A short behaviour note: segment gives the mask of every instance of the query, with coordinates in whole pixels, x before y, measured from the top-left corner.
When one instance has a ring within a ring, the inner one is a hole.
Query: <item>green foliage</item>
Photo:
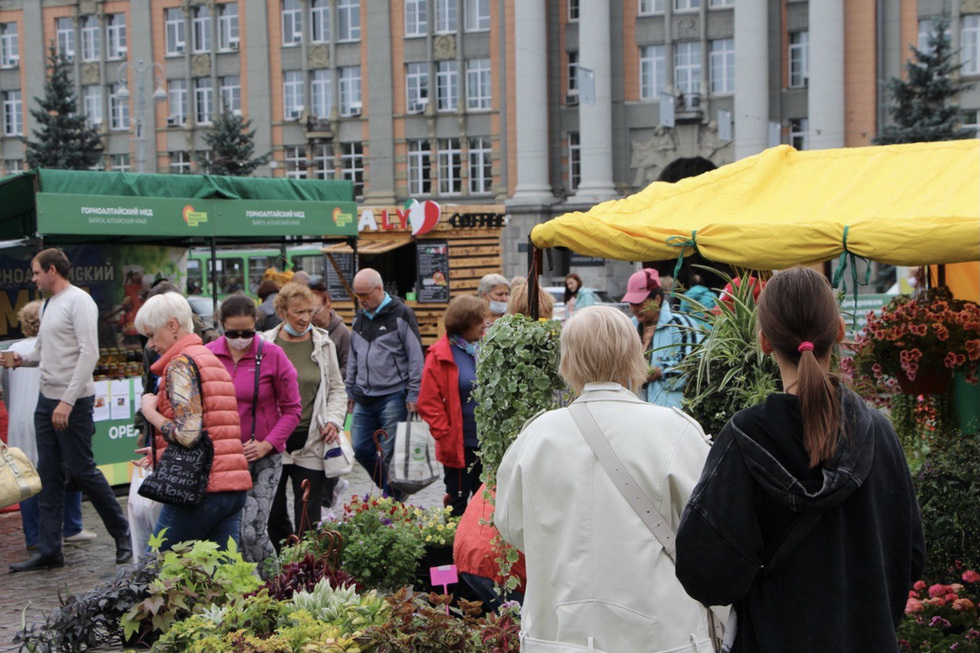
[[[976,474],[980,466],[980,441],[975,437],[953,435],[944,442],[937,443],[930,452],[915,481],[928,554],[926,577],[944,578],[965,568],[980,569],[980,477]]]
[[[204,133],[203,137],[209,149],[207,156],[199,154],[197,158],[199,167],[209,175],[249,176],[259,167],[266,164],[270,158],[270,154],[254,157],[255,148],[254,141],[256,130],[251,128],[251,120],[226,110],[214,119],[212,129]]]
[[[393,589],[413,582],[417,566],[424,553],[424,546],[421,540],[411,528],[394,523],[376,511],[365,510],[354,514],[337,525],[337,529],[343,536],[342,569],[366,587],[385,589]]]
[[[733,285],[733,290],[726,300],[718,302],[719,314],[708,313],[702,326],[704,336],[677,368],[684,374],[687,380],[684,396],[684,410],[697,420],[708,435],[717,435],[730,418],[738,411],[762,402],[771,393],[778,391],[780,379],[778,367],[771,357],[763,354],[757,335],[756,318],[757,310],[751,283]],[[698,307],[697,303],[687,299]]]
[[[27,140],[26,155],[28,164],[32,167],[39,167],[70,170],[87,170],[99,162],[103,147],[97,129],[87,126],[85,114],[78,110],[78,101],[71,78],[72,63],[60,54],[52,42],[49,50],[48,61],[49,76],[44,85],[45,96],[34,99],[39,107],[30,109],[30,113],[38,128],[31,131],[36,140]]]
[[[971,133],[961,127],[957,106],[950,101],[969,86],[958,85],[952,78],[962,65],[954,63],[954,54],[951,47],[948,18],[944,17],[937,22],[929,35],[927,48],[923,51],[911,46],[913,58],[906,63],[907,81],[894,77],[888,81],[887,91],[891,102],[888,107],[888,112],[893,122],[885,126],[881,134],[872,141],[879,145],[902,143],[954,140],[973,137]]]
[[[389,610],[388,604],[373,590],[359,595],[353,587],[333,588],[326,582],[321,582],[310,592],[300,592],[293,596],[290,608],[291,612],[305,612],[317,621],[339,627],[345,632],[354,632],[370,626],[384,623],[388,616]]]
[[[972,570],[967,570],[957,579],[964,581],[950,584],[937,583],[930,586],[923,580],[917,581],[910,592],[905,611],[905,618],[898,627],[899,650],[903,653],[929,653],[941,651],[956,651],[960,653],[980,653],[980,622],[978,618],[977,603],[980,598],[980,574]]]

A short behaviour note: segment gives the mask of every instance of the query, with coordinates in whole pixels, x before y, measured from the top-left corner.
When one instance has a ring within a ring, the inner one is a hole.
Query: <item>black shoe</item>
[[[125,564],[129,562],[133,559],[133,552],[129,533],[115,538],[116,548],[116,564]]]
[[[11,572],[33,571],[38,570],[64,567],[65,565],[63,554],[59,553],[52,555],[36,554],[26,561],[9,565]]]

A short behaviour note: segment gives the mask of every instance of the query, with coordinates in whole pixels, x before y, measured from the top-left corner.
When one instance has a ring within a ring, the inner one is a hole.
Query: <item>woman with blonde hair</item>
[[[507,314],[520,314],[530,316],[530,301],[528,295],[528,288],[527,281],[523,279],[515,279],[512,283],[510,297],[508,303]],[[538,318],[548,320],[552,319],[555,305],[555,300],[550,293],[539,287],[538,292]]]
[[[562,376],[580,396],[567,407],[544,413],[529,422],[504,456],[497,474],[496,525],[504,539],[526,555],[527,587],[522,610],[522,652],[531,653],[549,651],[586,652],[711,650],[706,612],[697,602],[686,597],[675,576],[672,558],[622,492],[621,485],[600,462],[586,433],[595,434],[618,455],[635,491],[646,497],[671,530],[675,529],[710,449],[700,426],[684,413],[643,402],[631,391],[645,381],[646,369],[641,343],[630,320],[614,307],[594,306],[578,310],[563,326],[560,342]]]

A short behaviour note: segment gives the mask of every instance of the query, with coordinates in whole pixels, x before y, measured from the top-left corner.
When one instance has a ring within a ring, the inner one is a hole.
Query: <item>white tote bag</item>
[[[416,493],[443,476],[443,466],[436,460],[435,449],[436,443],[430,432],[429,425],[418,417],[416,413],[410,413],[407,421],[398,423],[395,437],[394,450],[389,467],[389,484],[392,489],[407,494]]]
[[[130,484],[129,496],[127,504],[128,519],[130,527],[130,534],[133,550],[137,558],[147,550],[148,542],[162,510],[163,504],[140,495],[138,491],[144,480],[152,471],[135,464]]]
[[[334,478],[345,475],[351,472],[354,460],[354,453],[350,442],[347,436],[344,432],[340,432],[336,441],[326,445],[323,465],[326,478]]]

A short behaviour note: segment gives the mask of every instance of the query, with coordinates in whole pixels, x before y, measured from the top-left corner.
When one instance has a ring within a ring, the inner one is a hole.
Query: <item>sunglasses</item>
[[[228,338],[234,339],[241,338],[250,338],[255,336],[256,331],[253,329],[249,330],[225,330],[224,335]]]

